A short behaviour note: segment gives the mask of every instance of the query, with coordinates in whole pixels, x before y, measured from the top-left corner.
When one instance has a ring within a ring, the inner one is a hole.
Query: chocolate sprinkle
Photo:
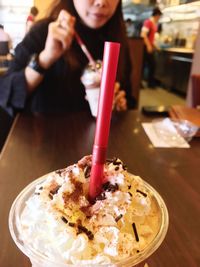
[[[107,199],[106,198],[105,192],[103,192],[95,198],[95,201]]]
[[[124,216],[121,214],[115,218],[116,223],[117,222]]]
[[[131,189],[131,185],[130,186],[129,184],[128,189]]]
[[[86,234],[91,241],[94,237],[93,233],[85,227],[81,225],[78,225],[78,233],[76,234],[82,233],[82,232]]]
[[[93,240],[94,238],[94,236],[92,232],[90,230],[87,235],[90,240]]]
[[[118,171],[119,170],[119,166],[117,166],[116,168],[115,166],[115,171]]]
[[[116,158],[113,162],[113,165],[118,165],[122,164],[122,162]]]
[[[51,200],[53,199],[53,194],[52,193],[48,193],[50,194],[48,195]]]
[[[145,197],[147,197],[147,194],[137,189],[136,192],[140,193],[141,194]]]
[[[128,192],[131,197],[132,197],[132,193],[130,192]]]
[[[75,223],[69,222],[69,226],[72,227],[76,226],[75,225]]]
[[[40,195],[40,193],[35,193],[35,195]]]
[[[78,229],[85,233],[89,232],[87,231],[89,230],[85,227],[81,225],[78,225]]]
[[[106,191],[110,192],[114,192],[118,190],[119,188],[118,184],[116,182],[114,185],[109,182],[106,182],[106,183],[102,185],[103,189]]]
[[[111,182],[107,182],[102,185],[102,186],[105,191],[108,187],[109,187],[110,183]]]
[[[132,223],[132,226],[134,233],[136,241],[139,242],[139,238],[138,233],[136,228],[136,224],[134,223]]]
[[[78,229],[77,234],[78,235],[82,233],[83,231],[80,229]]]
[[[123,170],[127,170],[127,167],[124,163],[122,167],[123,167]]]
[[[63,215],[61,218],[63,222],[67,224],[68,222],[68,221]]]

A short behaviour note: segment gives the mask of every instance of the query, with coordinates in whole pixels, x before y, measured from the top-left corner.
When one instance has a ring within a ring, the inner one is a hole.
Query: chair
[[[200,74],[193,74],[192,77],[192,107],[196,107],[194,108],[200,107]]]
[[[6,72],[8,68],[10,62],[9,57],[10,56],[9,51],[9,42],[7,41],[0,41],[0,76]]]
[[[9,54],[9,42],[7,41],[0,41],[0,56],[7,56],[5,55]]]
[[[0,106],[0,153],[2,149],[9,132],[12,124],[13,122],[13,118],[8,115]]]

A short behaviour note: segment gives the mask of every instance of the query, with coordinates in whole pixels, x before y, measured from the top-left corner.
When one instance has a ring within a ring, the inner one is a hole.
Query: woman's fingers
[[[115,82],[114,91],[115,94],[119,91],[120,87],[120,83],[119,82]]]
[[[56,49],[57,47],[62,50],[60,51],[61,53],[63,52],[70,47],[72,41],[74,36],[74,32],[75,18],[72,16],[67,12],[63,10],[59,13],[57,20],[49,24],[48,39],[49,46],[51,43],[51,50],[52,48]],[[60,46],[59,44],[60,42]]]
[[[52,38],[56,41],[60,42],[62,45],[63,50],[65,50],[70,47],[71,43],[73,39],[74,33],[74,28],[73,28],[66,26],[65,28],[61,27],[59,23],[58,22],[53,25],[51,25],[50,33],[51,33]]]
[[[51,65],[71,46],[72,41],[74,37],[74,32],[75,18],[72,16],[67,12],[63,10],[59,13],[57,20],[50,23],[48,29],[48,33],[46,41],[44,51],[43,49],[42,54],[43,62],[44,60],[46,66],[50,66]]]
[[[59,22],[60,27],[65,28],[69,27],[74,28],[75,22],[76,19],[67,12],[65,10],[61,10],[57,19],[58,24]]]
[[[117,111],[122,111],[127,110],[127,102],[125,98],[124,99],[120,99],[116,104],[115,107]]]
[[[74,36],[74,21],[73,16],[71,20],[71,18],[67,19],[66,18],[61,20],[62,19],[58,19],[57,21],[51,23],[49,27],[49,33],[52,38],[56,41],[57,41],[61,42],[63,49],[64,50],[65,50],[70,47],[72,41]]]
[[[116,102],[120,100],[120,99],[124,99],[125,97],[125,91],[121,90],[116,94],[115,99]]]
[[[120,90],[120,85],[119,83],[115,83],[115,92],[113,104],[113,109],[117,110],[118,111],[122,111],[127,109],[127,104],[126,95],[124,90]]]
[[[120,100],[116,105],[116,110],[119,111],[123,111],[127,110],[127,103],[126,99],[120,99]]]

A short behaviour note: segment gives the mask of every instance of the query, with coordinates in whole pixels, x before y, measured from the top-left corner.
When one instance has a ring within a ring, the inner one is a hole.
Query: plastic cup
[[[175,119],[166,118],[164,119],[154,119],[152,122],[153,127],[155,131],[159,138],[168,144],[172,146],[181,146],[185,144],[185,141],[190,142],[195,134],[197,133],[199,127],[191,122],[187,120]]]
[[[9,215],[9,227],[11,235],[15,243],[20,250],[29,258],[31,262],[33,267],[78,267],[82,266],[93,267],[118,267],[122,266],[125,267],[129,267],[138,266],[136,267],[144,266],[145,261],[152,253],[156,251],[161,244],[164,239],[167,232],[169,219],[168,216],[168,212],[165,204],[162,198],[156,190],[151,186],[148,183],[144,182],[144,185],[148,191],[152,194],[156,204],[158,208],[158,215],[160,219],[160,225],[158,231],[155,236],[151,243],[150,243],[142,250],[136,255],[125,259],[119,262],[115,262],[108,264],[101,265],[95,264],[80,265],[80,264],[75,265],[69,264],[65,264],[55,260],[52,260],[45,255],[41,254],[40,252],[29,245],[21,239],[21,233],[22,229],[20,221],[20,218],[27,201],[34,193],[36,185],[40,184],[47,178],[44,176],[34,181],[26,187],[24,189],[17,197],[13,203]]]
[[[98,105],[99,96],[100,90],[101,74],[102,68],[102,62],[99,60],[97,60],[95,66],[88,64],[83,72],[82,77],[81,75],[81,80],[85,88],[86,94],[86,99],[88,100],[92,116],[97,117]]]

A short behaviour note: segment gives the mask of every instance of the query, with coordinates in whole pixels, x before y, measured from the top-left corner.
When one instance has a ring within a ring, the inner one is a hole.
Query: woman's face
[[[77,12],[82,20],[84,24],[91,28],[96,29],[102,27],[112,16],[115,12],[120,0],[73,0],[75,8]]]

